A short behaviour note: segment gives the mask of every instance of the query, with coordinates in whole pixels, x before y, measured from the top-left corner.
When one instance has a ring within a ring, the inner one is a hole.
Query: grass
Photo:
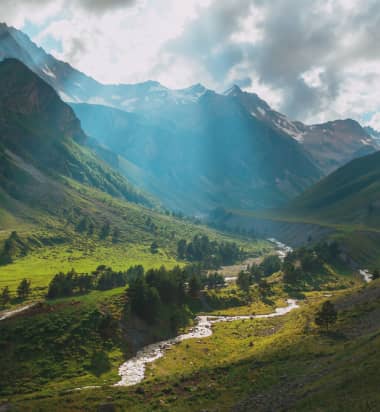
[[[115,270],[125,270],[133,265],[142,264],[146,269],[158,267],[162,265],[171,268],[179,263],[173,257],[169,256],[165,250],[161,250],[158,254],[151,254],[149,249],[150,245],[123,244],[113,245],[108,245],[103,243],[87,242],[78,247],[74,245],[67,245],[44,248],[43,250],[38,250],[25,257],[17,259],[15,263],[0,268],[0,289],[7,285],[14,292],[19,282],[25,277],[30,278],[37,297],[42,288],[46,288],[54,274],[61,271],[66,272],[73,268],[79,273],[86,273],[91,272],[97,268],[101,263],[111,267]]]
[[[224,411],[241,402],[256,403],[258,394],[261,403],[255,406],[258,411],[264,405],[275,405],[282,398],[295,410],[319,410],[311,407],[324,402],[325,378],[334,386],[349,375],[344,362],[351,356],[356,375],[361,370],[355,362],[364,359],[365,364],[372,362],[371,351],[380,337],[372,337],[380,322],[380,282],[361,287],[356,276],[347,272],[342,275],[342,284],[336,284],[337,289],[305,292],[301,309],[279,318],[257,319],[215,324],[212,337],[185,341],[166,352],[164,357],[148,366],[145,381],[136,387],[118,388],[110,386],[118,381],[117,369],[128,354],[128,343],[131,338],[131,330],[120,341],[117,337],[104,344],[96,333],[87,329],[86,322],[95,309],[110,313],[117,319],[121,316],[123,304],[123,288],[105,292],[94,291],[87,295],[66,299],[58,299],[44,304],[42,313],[16,318],[0,325],[3,349],[6,341],[12,342],[12,349],[8,348],[0,368],[8,385],[2,392],[3,400],[9,398],[15,410],[92,411],[107,400],[116,406],[117,410],[142,411],[161,410],[186,411],[202,409]],[[273,296],[270,303],[254,298],[250,305],[221,309],[211,312],[228,315],[273,312],[275,306],[285,305],[286,294],[277,274],[268,279],[272,284]],[[321,333],[313,323],[314,312],[327,297],[336,301],[340,311],[339,322],[332,334]],[[109,368],[97,377],[89,367],[93,352],[102,350],[106,353]],[[101,384],[98,389],[69,392],[73,388]],[[54,359],[51,354],[61,353],[56,349],[59,344],[64,344],[63,358]],[[218,293],[225,299],[234,291],[232,286]],[[342,289],[348,280],[353,281],[353,288]],[[377,399],[374,391],[367,397],[370,403]],[[321,390],[322,394],[314,403],[309,400]],[[342,397],[339,401],[330,399],[342,408],[344,401]],[[359,391],[355,389],[358,405],[362,402]],[[9,372],[19,365],[11,380]],[[345,397],[350,394],[344,389]]]
[[[108,399],[118,410],[139,411],[163,410],[176,411],[206,410],[213,411],[227,411],[239,404],[242,410],[252,410],[337,411],[342,410],[359,411],[376,410],[380,397],[378,390],[378,370],[380,363],[378,352],[380,341],[379,327],[380,313],[380,283],[353,290],[336,292],[334,299],[340,312],[339,322],[330,334],[322,332],[313,324],[314,313],[324,298],[322,293],[311,293],[300,309],[280,318],[239,321],[215,325],[213,335],[207,339],[186,341],[176,346],[148,368],[146,381],[137,387],[125,388],[105,388],[78,393],[44,394],[22,397],[14,402],[15,410],[28,410],[87,411],[94,410]]]
[[[20,280],[25,277],[31,280],[37,298],[40,294],[39,288],[45,288],[53,276],[60,271],[67,271],[73,268],[78,272],[86,272],[94,270],[100,264],[111,266],[116,270],[124,270],[135,264],[143,264],[147,269],[163,265],[171,267],[177,264],[184,264],[176,260],[176,246],[179,239],[190,239],[196,234],[205,234],[212,240],[237,242],[249,255],[259,256],[271,250],[272,246],[269,242],[261,240],[254,241],[245,237],[234,236],[216,231],[205,226],[196,224],[127,202],[66,178],[65,190],[69,193],[70,203],[57,208],[53,213],[44,213],[39,210],[27,209],[22,217],[18,217],[17,225],[13,227],[12,220],[4,219],[0,221],[0,245],[14,229],[25,242],[34,237],[42,245],[39,247],[33,246],[27,256],[17,257],[12,265],[0,266],[0,289],[8,285],[13,293]],[[78,233],[76,226],[85,216],[95,222],[95,234]],[[105,222],[109,222],[111,229],[111,236],[104,240],[99,239],[100,229]],[[121,234],[118,243],[112,243],[112,232],[117,228]],[[151,242],[157,242],[160,252],[154,256],[150,251]],[[7,217],[10,213],[0,208]],[[30,216],[25,221],[25,215]]]

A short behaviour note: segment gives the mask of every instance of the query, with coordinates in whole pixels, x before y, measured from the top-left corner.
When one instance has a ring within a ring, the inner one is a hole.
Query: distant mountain
[[[130,85],[104,85],[74,68],[70,65],[55,58],[33,43],[27,35],[16,29],[0,23],[0,60],[7,58],[14,58],[20,60],[56,90],[65,102],[82,102],[105,105],[131,111],[158,109],[168,103],[178,104],[195,100],[207,90],[201,85],[197,85],[181,90],[171,90],[154,81],[148,81],[143,83]]]
[[[271,128],[248,112],[244,106],[232,96],[207,91],[197,101],[184,104],[168,104],[160,110],[144,114],[133,114],[95,105],[72,105],[87,133],[127,160],[127,166],[123,169],[128,178],[143,185],[146,190],[150,190],[168,207],[194,213],[201,213],[222,205],[233,208],[260,208],[283,204],[321,177],[321,173],[301,145],[292,138]]]
[[[243,209],[279,206],[296,196],[320,178],[355,158],[374,152],[380,148],[378,141],[353,120],[345,120],[310,126],[291,120],[274,110],[254,93],[245,93],[236,85],[222,95],[212,92],[199,84],[183,90],[171,90],[156,82],[150,81],[133,85],[104,85],[51,56],[38,47],[22,32],[3,24],[0,27],[0,58],[12,57],[20,60],[57,91],[63,100],[72,104],[87,134],[101,142],[102,146],[98,146],[91,140],[97,153],[110,164],[115,167],[137,185],[155,194],[168,207],[192,213],[202,213],[220,205]]]
[[[372,139],[376,141],[377,145],[379,148],[380,151],[380,131],[376,130],[371,127],[368,126],[364,128],[369,135],[370,135]]]
[[[54,208],[62,202],[66,193],[65,182],[74,181],[106,192],[113,196],[148,205],[151,201],[132,187],[126,180],[101,161],[87,145],[87,137],[81,128],[79,121],[70,107],[61,101],[54,89],[47,84],[19,61],[14,59],[6,59],[0,65],[0,192],[12,198],[29,205],[45,207],[48,205]]]
[[[380,151],[373,154],[353,160],[327,177],[317,184],[313,186],[292,203],[293,211],[296,215],[307,215],[321,221],[327,221],[335,223],[358,224],[372,228],[380,228]]]
[[[321,124],[311,125],[306,125],[298,121],[291,121],[284,115],[275,111],[255,94],[242,92],[236,85],[225,94],[238,100],[247,110],[251,115],[264,122],[274,130],[292,137],[300,143],[311,155],[321,170],[326,175],[355,158],[363,156],[374,152],[380,149],[380,135],[377,139],[375,133],[371,133],[365,129],[357,122],[350,119],[333,121]]]

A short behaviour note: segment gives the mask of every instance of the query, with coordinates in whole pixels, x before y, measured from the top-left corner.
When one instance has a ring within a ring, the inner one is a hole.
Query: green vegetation
[[[336,224],[343,223],[351,226],[355,224],[374,229],[380,229],[380,217],[378,200],[380,192],[380,153],[376,153],[357,159],[356,159],[336,171],[308,190],[296,200],[292,206],[297,211],[303,215],[314,217],[321,221],[326,221]]]
[[[52,410],[63,411],[96,410],[106,397],[117,410],[144,411],[161,409],[183,411],[205,409],[226,411],[238,406],[243,410],[260,410],[285,408],[296,411],[341,410],[374,410],[380,399],[376,389],[378,384],[377,373],[380,363],[375,349],[380,343],[378,332],[380,316],[380,284],[376,282],[368,286],[337,292],[330,298],[339,314],[336,324],[331,324],[328,331],[320,329],[314,321],[316,315],[325,302],[324,293],[317,292],[309,293],[301,309],[282,317],[270,319],[255,319],[214,325],[214,334],[210,337],[199,341],[195,339],[178,344],[161,359],[148,366],[146,381],[136,387],[116,388],[109,386],[77,392],[66,392],[62,390],[57,395],[57,389],[68,387],[68,382],[47,386],[41,392],[15,396],[11,402],[15,410]],[[258,313],[267,313],[274,310],[258,301],[251,311]],[[94,369],[91,379],[83,379],[82,384],[97,383]],[[106,382],[111,380],[111,371],[102,374]],[[79,378],[68,379],[73,386],[77,385]],[[233,309],[222,311],[226,314],[234,314]],[[88,361],[91,366],[92,355]]]
[[[325,327],[327,331],[328,330],[330,325],[336,323],[338,314],[336,309],[334,305],[331,301],[325,301],[322,306],[320,310],[318,311],[316,315],[315,320],[316,325],[323,327]]]
[[[192,269],[183,269],[176,267],[172,270],[167,270],[164,266],[159,269],[151,269],[144,274],[139,271],[130,282],[127,294],[130,309],[132,313],[150,324],[156,324],[162,317],[162,311],[170,312],[170,324],[173,331],[177,331],[179,327],[182,327],[187,325],[192,314],[186,304],[187,296],[193,296],[191,282],[187,289],[188,280],[194,275]]]
[[[224,242],[220,243],[216,241],[211,241],[207,235],[200,236],[196,234],[192,241],[188,242],[184,239],[179,240],[177,246],[177,251],[179,259],[202,263],[205,268],[212,268],[217,269],[223,265],[230,265],[243,258],[244,254],[237,244],[233,242]]]

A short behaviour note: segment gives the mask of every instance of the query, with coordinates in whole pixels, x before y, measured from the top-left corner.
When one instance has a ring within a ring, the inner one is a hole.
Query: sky
[[[199,83],[220,92],[236,83],[247,91],[255,92],[275,109],[287,114],[290,118],[314,123],[341,118],[353,118],[380,130],[380,1],[376,0],[232,0],[16,0],[0,0],[1,19],[27,33],[34,41],[56,57],[68,62],[85,73],[104,83],[133,83],[154,79],[171,88],[180,88]]]

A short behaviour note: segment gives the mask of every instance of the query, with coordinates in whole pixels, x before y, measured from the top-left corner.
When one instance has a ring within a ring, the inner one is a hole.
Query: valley
[[[121,83],[124,73],[141,80],[155,57],[142,47],[145,36],[133,36],[134,23],[122,42],[129,44],[128,57],[139,49],[143,61],[121,65],[124,47],[115,34],[125,29],[121,19],[139,15],[149,2],[69,2],[59,21],[45,17],[61,4],[49,0],[37,24],[27,19],[15,27],[0,22],[0,412],[142,412],[161,411],[188,412],[298,412],[374,412],[379,409],[380,287],[380,137],[370,93],[354,95],[359,87],[337,82],[337,75],[359,75],[358,67],[337,71],[315,65],[323,39],[333,30],[328,27],[304,37],[304,29],[292,34],[292,41],[311,41],[310,52],[297,54],[293,43],[280,52],[267,43],[268,55],[279,56],[281,61],[265,66],[260,76],[244,77],[243,73],[269,58],[247,38],[260,36],[253,32],[238,37],[231,26],[251,27],[253,20],[245,20],[251,2],[227,7],[225,2],[185,5],[190,19],[167,28],[168,43],[164,43],[149,74],[163,72],[174,84],[186,65],[186,83],[195,76],[215,88],[202,85],[167,87],[155,80]],[[259,2],[264,11],[256,29],[277,27],[285,33],[299,23],[288,6],[286,24],[277,24],[283,5],[279,2],[275,20],[267,22],[267,3]],[[182,28],[187,50],[194,57],[189,65],[184,56],[178,68],[170,56],[179,47],[171,30]],[[195,47],[186,30],[203,8],[216,24],[201,24]],[[78,25],[84,15],[90,26],[83,31],[68,30],[63,21],[74,14]],[[103,68],[104,83],[70,65],[73,60],[81,67]],[[296,73],[297,59],[313,60]],[[100,35],[106,25],[109,57]],[[109,58],[116,73],[105,70]],[[200,68],[211,63],[213,75]],[[377,77],[371,72],[361,86]],[[97,42],[97,55],[87,60]],[[29,2],[24,10],[33,10],[36,2]],[[21,19],[17,5],[13,17]],[[356,101],[368,100],[364,109]],[[318,3],[312,15],[320,16]],[[149,47],[158,47],[152,36]],[[58,32],[68,36],[60,41]]]

